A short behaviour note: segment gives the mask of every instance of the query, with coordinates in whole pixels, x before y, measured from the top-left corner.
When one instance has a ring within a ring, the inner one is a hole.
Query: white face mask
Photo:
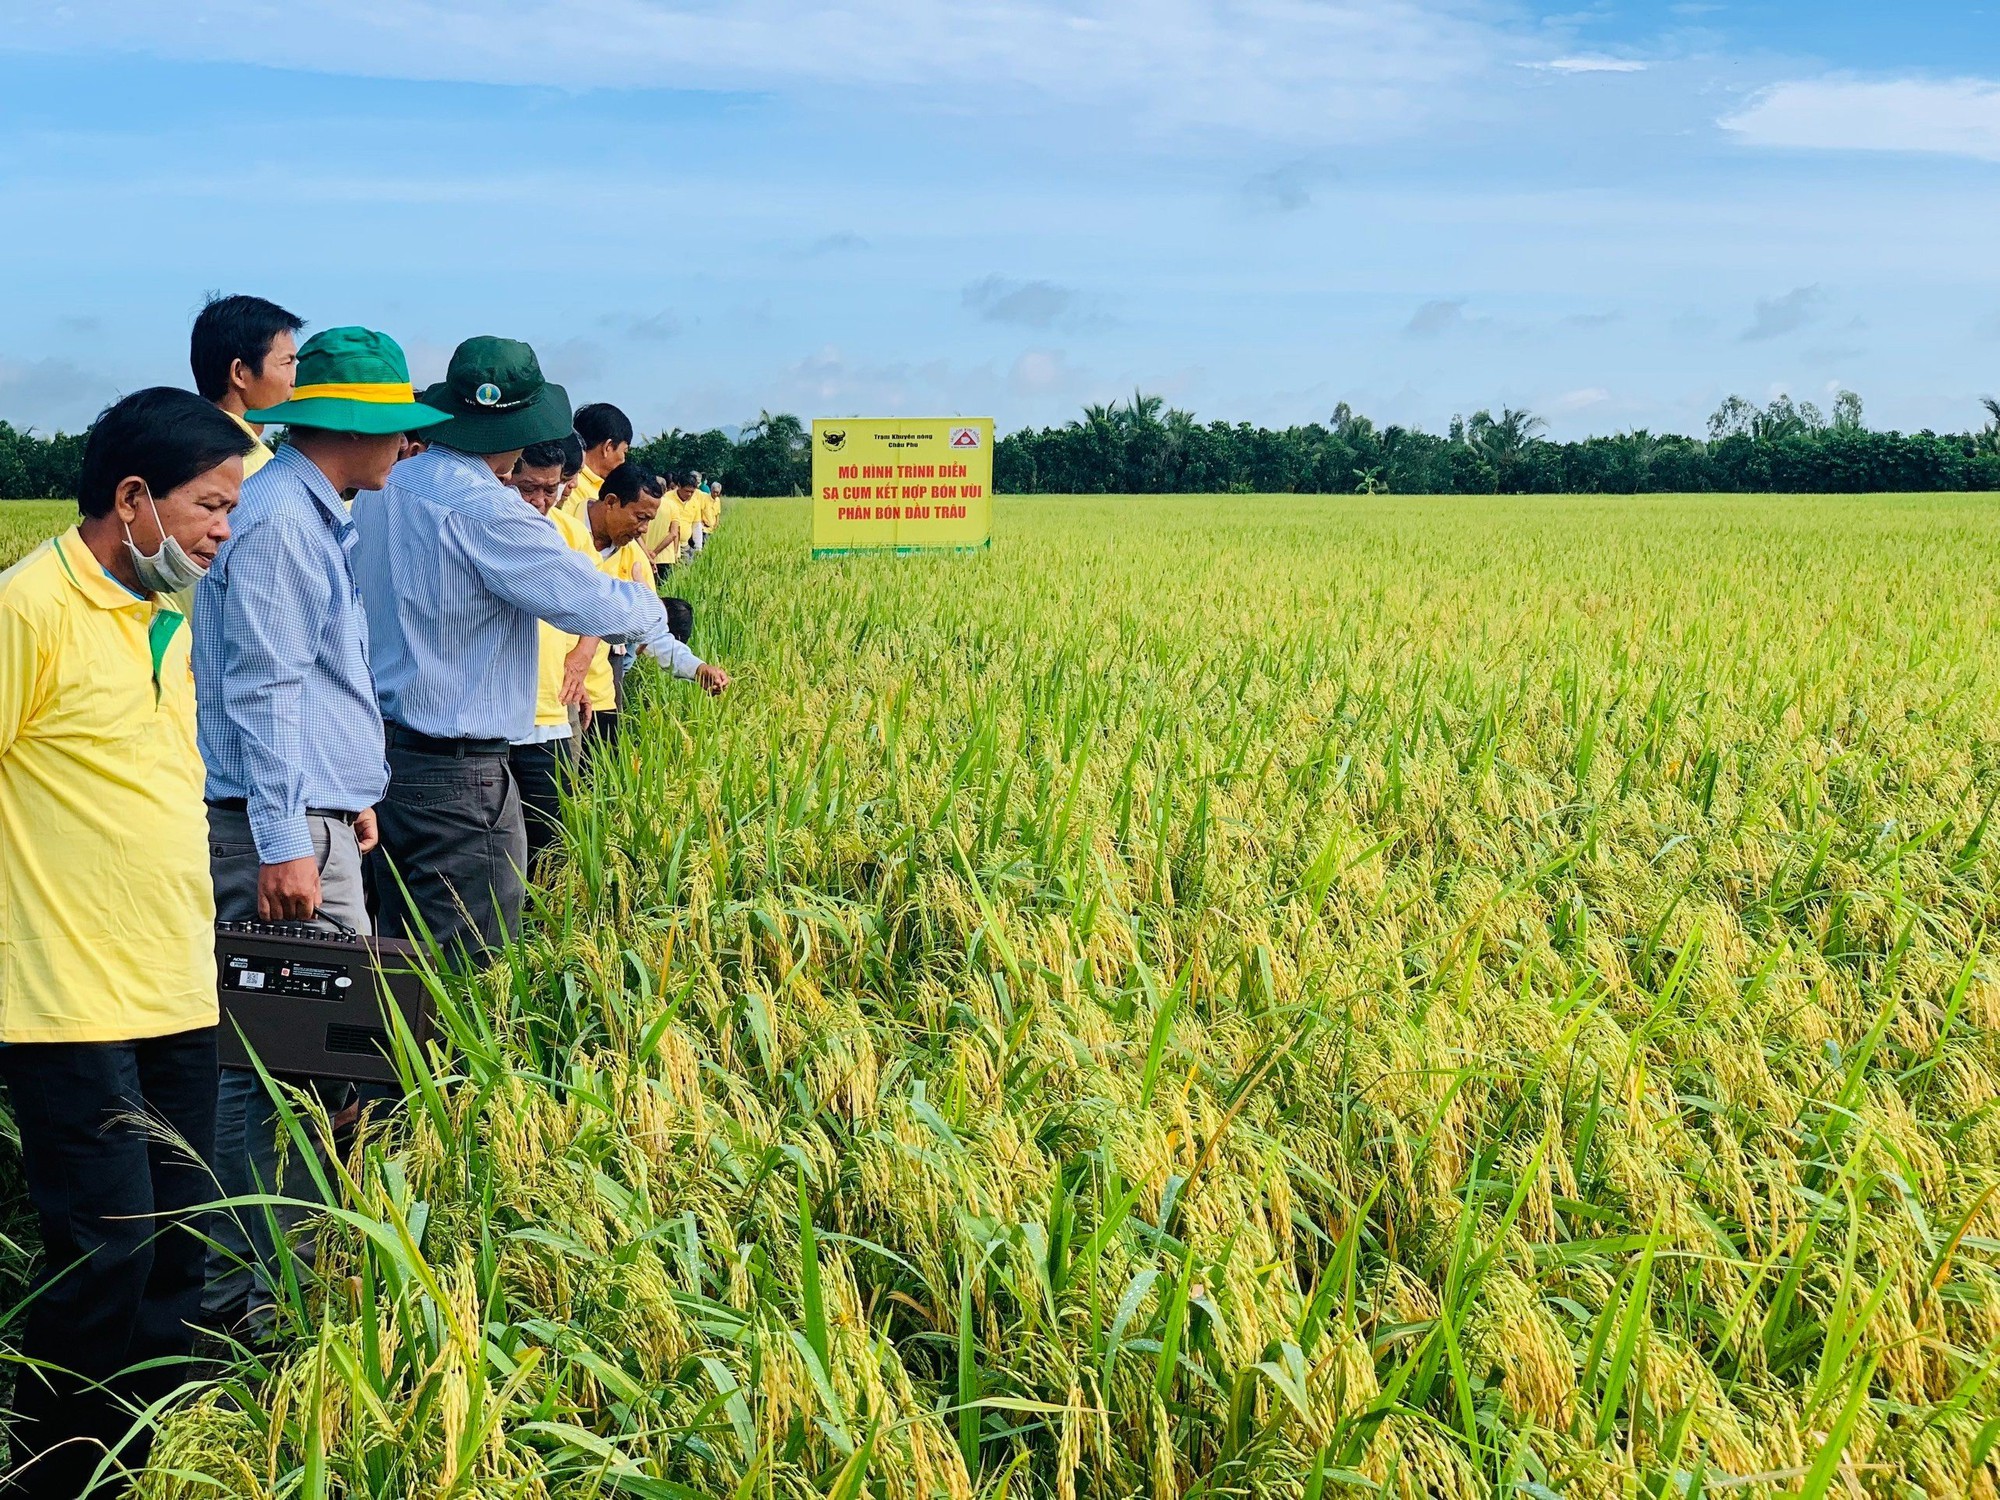
[[[151,555],[141,552],[133,541],[128,524],[125,528],[125,546],[142,586],[153,592],[175,593],[194,587],[205,576],[207,569],[190,556],[176,539],[166,533],[160,522],[156,504],[148,489],[147,499],[162,537],[160,549]]]

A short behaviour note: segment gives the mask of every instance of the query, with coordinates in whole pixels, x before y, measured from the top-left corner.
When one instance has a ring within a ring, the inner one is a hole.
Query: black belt
[[[353,811],[333,809],[306,808],[307,816],[339,821],[351,825],[356,821],[359,814]],[[247,800],[243,798],[206,799],[206,806],[226,811],[246,813],[248,809]]]
[[[507,756],[512,748],[507,739],[455,739],[432,737],[392,722],[385,725],[388,747],[444,757],[461,758],[488,756]]]

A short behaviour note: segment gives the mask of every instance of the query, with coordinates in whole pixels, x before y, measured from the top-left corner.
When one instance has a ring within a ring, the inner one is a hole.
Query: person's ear
[[[245,361],[240,358],[233,359],[229,371],[229,382],[232,389],[239,392],[246,390],[254,375]]]
[[[127,527],[141,514],[147,492],[146,481],[137,475],[122,478],[114,489],[112,513]]]

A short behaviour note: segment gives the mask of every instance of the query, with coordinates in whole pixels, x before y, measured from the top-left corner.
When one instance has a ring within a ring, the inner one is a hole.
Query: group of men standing
[[[88,1492],[93,1474],[140,1467],[146,1438],[132,1418],[179,1383],[198,1328],[254,1338],[270,1312],[271,1218],[192,1212],[217,1197],[271,1193],[277,1186],[277,1107],[255,1073],[216,1067],[215,921],[285,921],[430,938],[446,951],[490,951],[518,927],[531,851],[548,843],[576,729],[597,716],[616,726],[617,660],[642,649],[713,695],[729,683],[677,635],[653,578],[715,528],[720,502],[661,484],[629,463],[630,422],[608,405],[573,411],[524,342],[483,336],[460,344],[442,381],[417,394],[398,344],[368,328],[330,328],[297,347],[298,318],[257,297],[211,301],[196,324],[191,353],[199,394],[156,386],[107,408],[86,441],[76,525],[0,576],[0,1058],[45,1247],[15,1400],[13,1494],[72,1497]],[[283,424],[283,446],[264,445],[262,424]],[[599,663],[612,680],[593,700]]]

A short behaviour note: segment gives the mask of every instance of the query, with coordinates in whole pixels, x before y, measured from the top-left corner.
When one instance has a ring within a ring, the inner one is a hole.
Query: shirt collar
[[[72,584],[87,600],[101,608],[111,609],[144,608],[155,602],[134,595],[114,579],[105,574],[97,558],[83,542],[79,527],[74,527],[52,541],[59,565]]]
[[[238,413],[218,407],[263,449],[267,452],[271,451],[268,444],[264,443],[262,436],[254,426]]]
[[[268,466],[274,469],[282,463],[306,488],[328,524],[339,535],[352,524],[347,507],[319,467],[288,443],[278,450]]]

